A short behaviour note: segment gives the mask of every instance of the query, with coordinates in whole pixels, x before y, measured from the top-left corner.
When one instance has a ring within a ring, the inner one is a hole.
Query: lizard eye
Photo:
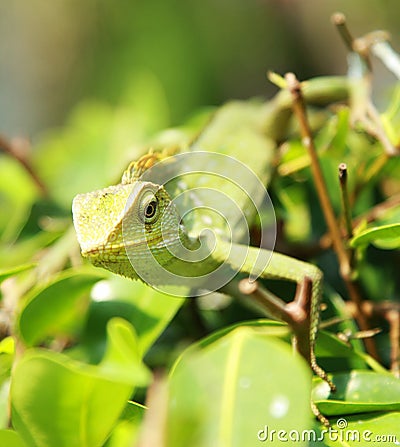
[[[155,216],[157,209],[157,203],[154,199],[154,201],[152,201],[146,206],[144,214],[146,219],[150,219]]]
[[[153,195],[152,196],[147,198],[149,199],[144,201],[141,213],[144,223],[147,224],[153,223],[157,218],[159,213],[158,212],[158,202],[157,198]]]

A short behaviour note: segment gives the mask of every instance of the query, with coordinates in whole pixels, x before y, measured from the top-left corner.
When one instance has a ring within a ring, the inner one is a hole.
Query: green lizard
[[[204,128],[187,147],[178,148],[173,156],[169,150],[150,152],[128,167],[119,184],[100,190],[76,196],[73,202],[73,218],[82,254],[95,265],[132,279],[141,279],[153,286],[180,295],[193,296],[207,290],[220,289],[237,274],[294,281],[300,285],[306,277],[312,281],[311,311],[307,345],[308,352],[303,352],[315,372],[326,380],[326,375],[316,363],[314,349],[319,320],[319,309],[322,290],[322,273],[316,266],[263,248],[249,246],[246,230],[255,220],[258,207],[263,200],[262,194],[252,190],[253,177],[247,177],[248,170],[266,186],[271,178],[277,145],[285,138],[291,114],[291,99],[287,90],[281,90],[273,99],[265,103],[250,101],[233,101],[218,109]],[[304,98],[308,104],[324,105],[347,98],[348,88],[346,78],[317,78],[303,84]],[[212,213],[204,199],[203,188],[208,189],[208,198],[214,206],[224,208],[222,213]],[[181,212],[174,196],[182,197],[183,210],[190,209],[194,212],[186,214]],[[183,183],[177,172],[182,169],[189,174]],[[215,169],[223,174],[216,176],[203,173]],[[241,191],[240,175],[235,175],[236,168],[244,174]],[[217,281],[210,275],[218,269]],[[233,183],[228,180],[232,176],[236,179]],[[229,214],[226,219],[220,214]],[[190,155],[180,159],[179,155]],[[205,228],[212,229],[212,235]]]

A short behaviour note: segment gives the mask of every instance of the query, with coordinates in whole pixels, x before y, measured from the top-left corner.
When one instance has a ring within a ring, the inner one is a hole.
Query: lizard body
[[[315,363],[314,347],[319,321],[319,307],[322,290],[322,273],[316,266],[272,251],[249,246],[245,230],[253,223],[257,210],[264,197],[256,192],[253,203],[239,185],[226,184],[226,178],[234,175],[232,166],[224,167],[223,159],[211,154],[217,153],[246,166],[258,177],[262,184],[267,185],[271,178],[277,145],[285,136],[291,113],[291,102],[287,91],[282,90],[270,101],[263,103],[252,101],[235,101],[221,107],[191,144],[180,152],[192,154],[192,159],[184,159],[184,167],[193,173],[183,181],[173,178],[167,189],[157,177],[155,168],[160,161],[165,165],[163,173],[176,170],[174,157],[167,152],[150,152],[129,166],[123,176],[120,184],[97,191],[76,196],[73,202],[74,223],[83,255],[96,265],[132,279],[140,278],[155,286],[162,282],[174,281],[178,276],[180,282],[190,287],[194,284],[191,280],[197,277],[196,290],[207,288],[215,290],[210,274],[218,268],[222,268],[220,274],[229,276],[232,271],[257,277],[283,279],[301,283],[306,277],[312,280],[312,295],[309,331],[306,335],[309,352],[303,352],[316,373],[326,378]],[[347,95],[347,82],[345,78],[315,79],[304,85],[304,95],[307,102],[325,104],[345,99]],[[220,194],[228,194],[230,199],[243,214],[232,212],[228,202],[223,210],[230,218],[225,220],[217,213],[210,213],[202,204],[202,189],[213,190],[209,194],[219,206],[224,204]],[[172,195],[181,194],[185,191],[193,192],[182,196],[196,209],[188,216],[182,216],[172,202]],[[223,175],[206,178],[197,165],[202,156],[210,164],[201,167],[217,171]],[[204,235],[204,228],[213,228],[214,239]],[[135,269],[138,265],[141,270],[140,275]],[[166,277],[160,270],[169,272]],[[233,231],[227,236],[229,227]]]

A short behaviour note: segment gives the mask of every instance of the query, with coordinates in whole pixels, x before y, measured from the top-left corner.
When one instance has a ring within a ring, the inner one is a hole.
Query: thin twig
[[[336,27],[345,44],[349,51],[353,51],[352,45],[354,40],[347,26],[346,22],[346,18],[344,14],[339,12],[332,14],[331,20],[332,22]]]
[[[0,135],[0,149],[13,158],[23,167],[38,188],[40,192],[43,197],[48,197],[49,193],[46,186],[32,166],[30,162],[21,152],[15,145],[4,136]]]
[[[387,313],[394,310],[395,311],[400,312],[400,303],[396,302],[388,301],[375,302],[368,300],[362,302],[363,313],[371,318],[375,316],[382,317]],[[351,315],[356,315],[357,310],[353,302],[346,302],[346,308]]]
[[[391,352],[390,354],[391,370],[396,377],[400,377],[400,303],[388,301],[383,301],[378,303],[370,301],[364,301],[362,304],[364,314],[370,317],[382,317],[389,323],[390,329],[389,335]],[[351,314],[355,315],[358,312],[354,304],[355,303],[347,302],[346,307]]]
[[[344,279],[350,298],[354,303],[357,309],[357,313],[355,314],[355,318],[359,326],[362,331],[369,331],[371,328],[368,319],[363,311],[362,305],[363,301],[361,295],[358,283],[351,278],[344,278]],[[370,338],[363,340],[367,351],[374,359],[378,360],[379,357],[374,339]]]
[[[363,41],[359,39],[354,39],[348,27],[347,28],[346,18],[343,13],[337,12],[332,15],[331,20],[333,24],[337,29],[345,45],[350,53],[357,53],[361,58],[364,65],[370,70],[371,66],[369,58],[369,51],[364,51]]]
[[[367,318],[363,315],[361,304],[363,300],[357,283],[351,278],[351,271],[350,254],[345,248],[340,231],[329,197],[326,184],[318,158],[307,117],[300,84],[294,74],[288,73],[285,77],[288,89],[291,92],[293,100],[293,109],[299,123],[303,143],[310,155],[312,172],[321,207],[332,239],[333,247],[338,257],[340,272],[348,290],[350,298],[356,305],[358,309],[357,320],[361,330],[370,330]],[[377,352],[374,340],[368,339],[365,342],[366,347],[371,356],[377,358]]]
[[[348,329],[342,332],[340,332],[336,334],[339,339],[349,345],[351,340],[358,340],[367,338],[372,337],[382,332],[382,328],[375,328],[368,331],[361,331],[353,332],[352,330]]]
[[[346,232],[346,239],[347,241],[351,239],[353,235],[352,217],[351,214],[350,203],[347,185],[347,166],[345,163],[341,163],[338,168],[339,174],[339,181],[341,193],[341,198],[343,215],[345,224]],[[354,250],[350,247],[347,247],[349,255],[349,260],[350,264],[351,272],[354,273],[356,259]]]
[[[363,222],[369,223],[373,222],[383,216],[390,210],[395,208],[400,205],[400,194],[397,194],[379,203],[362,214],[353,219],[353,228],[355,228]],[[329,232],[328,232],[321,236],[320,240],[316,244],[307,246],[307,251],[304,247],[303,249],[308,257],[311,257],[312,254],[317,254],[322,251],[329,249],[332,245],[332,241],[331,236]],[[290,253],[290,251],[286,248],[286,252]]]
[[[330,232],[335,250],[339,259],[340,269],[343,276],[348,277],[350,273],[350,268],[349,259],[343,244],[340,232],[329,197],[326,184],[324,179],[309,125],[306,114],[305,107],[299,82],[293,73],[288,73],[286,76],[287,86],[292,95],[293,101],[293,109],[300,126],[300,130],[304,146],[306,147],[310,156],[312,172],[316,188],[324,216]]]
[[[347,235],[346,234],[347,240],[351,238],[353,234],[352,221],[350,208],[348,191],[347,184],[347,166],[345,163],[341,163],[338,168],[339,172],[339,180],[341,192],[342,207],[345,224]]]
[[[400,205],[400,193],[393,196],[369,209],[367,212],[358,216],[354,220],[354,225],[355,227],[363,221],[370,223],[374,221],[384,215],[387,211]]]
[[[353,122],[359,121],[363,126],[366,131],[380,141],[386,153],[390,156],[394,156],[398,154],[397,148],[392,144],[386,134],[379,115],[374,106],[371,100],[371,69],[370,54],[374,49],[376,45],[386,41],[389,37],[387,32],[381,31],[377,31],[356,39],[353,38],[346,24],[346,17],[341,13],[335,13],[332,17],[332,22],[336,27],[346,46],[349,52],[349,72],[348,76],[355,81],[351,90],[350,101],[352,104],[352,118]]]

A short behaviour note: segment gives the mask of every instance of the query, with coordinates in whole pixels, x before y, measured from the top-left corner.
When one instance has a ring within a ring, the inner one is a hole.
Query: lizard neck
[[[207,289],[210,276],[221,264],[214,256],[216,242],[209,233],[196,237],[189,236],[183,227],[180,230],[179,239],[172,243],[165,245],[163,249],[152,250],[152,255],[156,261],[157,265],[155,269],[154,263],[150,268],[148,261],[146,263],[148,275],[142,279],[146,282],[156,286],[169,285],[183,285],[193,289]]]

